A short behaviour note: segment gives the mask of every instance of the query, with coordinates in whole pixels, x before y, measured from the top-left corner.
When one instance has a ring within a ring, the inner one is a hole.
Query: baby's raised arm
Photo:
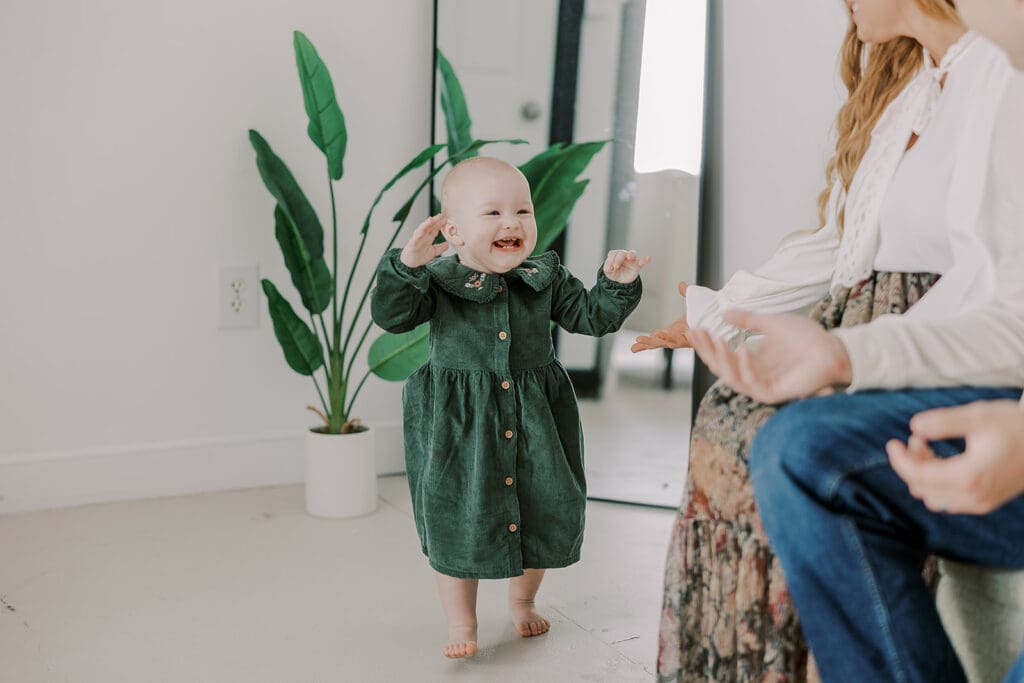
[[[406,332],[427,321],[433,316],[436,302],[429,286],[429,276],[424,266],[446,250],[447,242],[436,244],[432,243],[447,219],[437,214],[418,226],[403,249],[391,249],[383,257],[378,268],[376,284],[371,301],[371,314],[375,323],[387,331],[395,333]]]
[[[434,241],[448,219],[442,213],[429,218],[418,226],[401,252],[400,260],[405,265],[411,268],[416,268],[426,264],[447,250],[448,246],[446,240],[434,245]]]
[[[608,253],[603,268],[604,274],[613,281],[625,284],[633,282],[639,275],[641,270],[650,262],[652,257],[648,256],[642,258],[638,257],[636,252],[631,250],[613,250]]]

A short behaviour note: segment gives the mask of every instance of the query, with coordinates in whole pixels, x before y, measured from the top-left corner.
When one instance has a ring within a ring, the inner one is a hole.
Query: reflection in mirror
[[[676,289],[679,281],[693,282],[696,274],[705,61],[706,1],[697,0],[437,0],[437,47],[447,56],[462,84],[477,139],[523,138],[530,145],[496,147],[487,152],[520,164],[556,141],[611,140],[581,175],[590,181],[557,248],[569,269],[591,287],[607,250],[624,247],[655,258],[643,273],[644,298],[621,332],[599,340],[558,331],[558,356],[572,377],[578,394],[587,448],[587,478],[590,498],[677,507],[682,495],[692,401],[692,351],[629,353],[633,339],[680,317],[685,309]],[[446,139],[437,93],[435,141]]]

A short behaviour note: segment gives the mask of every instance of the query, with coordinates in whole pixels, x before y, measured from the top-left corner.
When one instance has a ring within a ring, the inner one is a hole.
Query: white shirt
[[[970,85],[962,81],[963,72],[952,74],[945,86],[947,93],[937,104],[937,110],[926,131],[903,157],[887,190],[880,210],[878,247],[873,264],[873,270],[884,272],[921,272],[944,273],[951,267],[953,260],[949,237],[953,230],[943,201],[950,193],[958,146],[964,134],[962,123],[968,104],[961,93]],[[920,202],[921,196],[931,196],[934,201]],[[906,264],[915,264],[913,269],[908,268]]]
[[[835,331],[845,342],[853,364],[853,389],[972,384],[1024,387],[1024,256],[1024,237],[1016,192],[1024,176],[1024,155],[1014,146],[1021,144],[1020,123],[1024,118],[1018,82],[1002,106],[999,134],[993,144],[993,127],[1013,71],[1000,49],[970,32],[949,50],[937,70],[929,61],[880,118],[849,192],[844,238],[840,242],[834,214],[841,197],[838,186],[833,189],[826,226],[816,232],[791,234],[765,264],[753,272],[738,271],[720,291],[694,286],[687,291],[687,323],[730,339],[741,332],[721,320],[721,311],[733,308],[769,313],[795,311],[818,300],[831,289],[852,285],[877,269],[905,272],[938,272],[944,276],[905,316],[884,316],[864,326]],[[1001,165],[998,182],[989,182],[989,163],[994,144]],[[913,130],[923,131],[907,157],[905,147]],[[945,88],[937,90],[937,79],[948,72]]]
[[[982,203],[972,230],[954,234],[955,262],[938,283],[904,316],[881,316],[868,325],[834,331],[843,340],[851,359],[854,389],[965,385],[1002,386],[1024,386],[1024,74],[1015,74],[1004,94],[991,142],[991,157],[984,178]]]

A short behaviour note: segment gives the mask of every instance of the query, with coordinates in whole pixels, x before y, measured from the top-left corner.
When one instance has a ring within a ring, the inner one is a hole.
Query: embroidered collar
[[[549,286],[557,273],[560,263],[556,252],[549,251],[528,258],[519,266],[503,274],[491,274],[479,272],[460,263],[455,255],[436,259],[427,264],[426,268],[432,280],[450,294],[472,301],[483,303],[493,300],[497,294],[498,281],[501,277],[520,280],[535,291],[541,291]]]

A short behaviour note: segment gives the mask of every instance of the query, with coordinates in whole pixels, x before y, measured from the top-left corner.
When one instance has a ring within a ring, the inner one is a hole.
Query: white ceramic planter
[[[371,513],[377,508],[377,480],[374,441],[374,431],[372,429],[359,433],[339,435],[324,434],[311,431],[307,432],[305,446],[305,487],[307,512],[313,516],[331,518],[354,517]]]

